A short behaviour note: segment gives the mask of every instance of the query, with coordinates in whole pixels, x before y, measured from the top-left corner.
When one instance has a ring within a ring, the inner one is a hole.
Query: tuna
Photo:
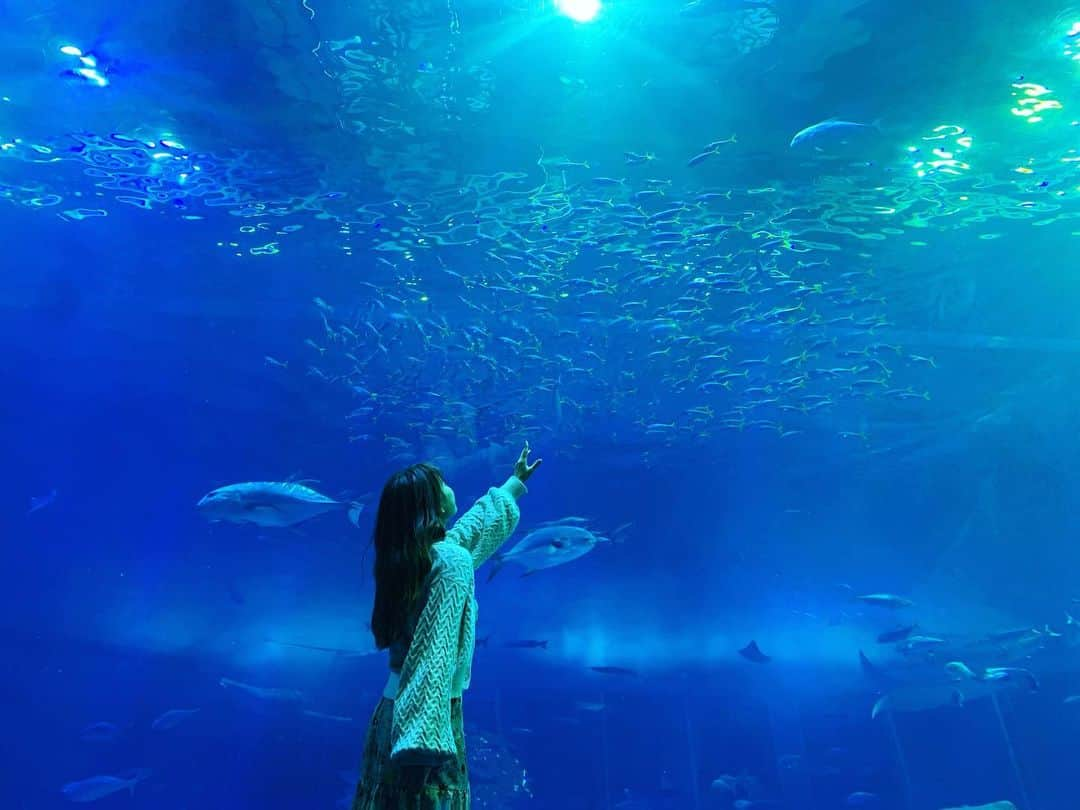
[[[207,494],[197,503],[197,509],[209,520],[253,525],[269,528],[291,527],[328,512],[346,512],[353,525],[357,525],[364,506],[357,502],[343,502],[332,499],[303,484],[286,482],[247,482],[222,487]]]
[[[150,775],[150,771],[145,769],[137,769],[125,778],[106,775],[96,776],[64,785],[61,791],[69,801],[82,803],[94,801],[127,789],[133,796],[136,785]]]
[[[508,551],[494,556],[494,566],[488,578],[489,582],[506,563],[514,563],[525,568],[524,577],[537,571],[562,565],[584,556],[598,544],[609,540],[594,533],[580,524],[583,519],[573,517],[541,527],[531,532]]]

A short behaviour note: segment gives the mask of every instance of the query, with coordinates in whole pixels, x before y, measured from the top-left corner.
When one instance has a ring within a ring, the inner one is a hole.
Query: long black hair
[[[393,474],[385,484],[380,499],[374,532],[375,561],[374,565],[375,595],[371,626],[377,648],[384,649],[407,636],[410,614],[421,595],[424,581],[432,567],[431,545],[445,537],[443,478],[437,467],[421,462]]]

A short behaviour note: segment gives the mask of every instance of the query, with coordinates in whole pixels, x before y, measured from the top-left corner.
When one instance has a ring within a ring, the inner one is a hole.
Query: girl
[[[455,495],[434,466],[418,463],[391,476],[382,492],[374,531],[376,591],[371,625],[377,648],[390,650],[390,676],[368,729],[362,773],[351,810],[469,810],[470,800],[463,731],[461,697],[470,682],[477,608],[474,596],[474,572],[511,535],[520,518],[517,499],[526,492],[525,483],[542,462],[528,463],[530,448],[526,443],[508,480],[479,499],[448,531],[445,525],[457,509]]]

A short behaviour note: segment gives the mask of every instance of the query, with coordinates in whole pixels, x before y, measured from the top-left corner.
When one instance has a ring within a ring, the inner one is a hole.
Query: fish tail
[[[347,512],[349,520],[355,527],[359,528],[359,523],[360,517],[364,509],[364,504],[353,500],[348,506]]]

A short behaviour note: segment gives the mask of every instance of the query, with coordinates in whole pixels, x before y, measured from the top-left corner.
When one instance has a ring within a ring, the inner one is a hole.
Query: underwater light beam
[[[601,0],[555,0],[555,7],[563,15],[579,23],[585,23],[593,21],[598,15],[602,7]]]

